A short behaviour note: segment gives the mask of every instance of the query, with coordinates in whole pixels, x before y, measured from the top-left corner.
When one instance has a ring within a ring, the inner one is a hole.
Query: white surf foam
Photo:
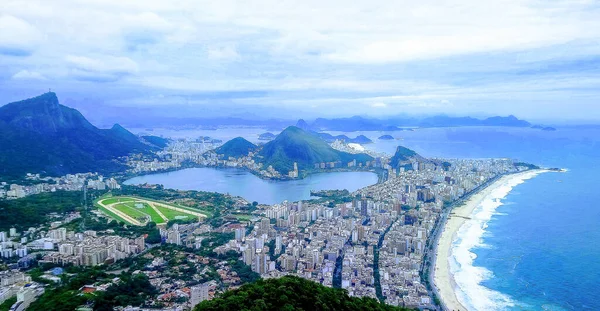
[[[501,199],[505,198],[514,187],[535,176],[540,172],[531,172],[531,173],[512,178],[492,190],[473,211],[470,219],[463,224],[456,234],[451,248],[450,263],[450,271],[456,284],[456,294],[459,301],[469,310],[503,310],[516,304],[509,296],[481,285],[482,282],[493,277],[493,273],[487,269],[472,265],[477,255],[471,251],[479,247],[486,247],[482,240],[489,221],[495,213],[496,209],[502,205]]]

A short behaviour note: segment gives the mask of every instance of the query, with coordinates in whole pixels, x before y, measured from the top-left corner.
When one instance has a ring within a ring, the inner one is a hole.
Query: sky
[[[40,94],[50,89],[56,92],[62,103],[76,107],[87,115],[111,111],[152,111],[160,115],[194,117],[221,115],[293,118],[301,117],[421,115],[484,116],[512,114],[524,119],[560,122],[600,122],[600,2],[591,0],[550,1],[510,0],[417,1],[265,0],[242,1],[132,0],[1,0],[0,5],[0,105]]]

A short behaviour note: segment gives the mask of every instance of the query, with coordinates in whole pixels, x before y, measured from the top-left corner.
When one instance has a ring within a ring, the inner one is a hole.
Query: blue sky
[[[466,0],[462,1],[257,1],[59,0],[3,0],[0,6],[0,104],[34,96],[52,88],[63,102],[88,111],[122,107],[176,112],[180,110],[187,114],[244,114],[251,112],[265,116],[298,117],[366,115],[381,116],[402,114],[417,115],[439,114],[484,116],[513,114],[531,120],[600,122],[600,5],[595,1]]]

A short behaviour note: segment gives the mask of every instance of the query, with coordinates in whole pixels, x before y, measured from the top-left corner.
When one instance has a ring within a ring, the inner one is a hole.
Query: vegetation
[[[11,306],[18,301],[16,296],[13,297],[6,300],[1,304],[0,305],[0,311],[9,311]]]
[[[118,157],[125,156],[131,153],[145,153],[156,148],[143,143],[136,136],[119,126],[112,129],[98,129],[90,123],[76,110],[59,104],[55,93],[49,92],[37,97],[5,105],[0,108],[0,146],[10,146],[10,148],[0,148],[0,176],[7,178],[21,177],[27,173],[40,173],[48,175],[58,176],[70,173],[96,171],[102,173],[111,173],[123,170],[124,165],[116,161]]]
[[[160,148],[164,148],[168,145],[169,141],[170,140],[161,137],[155,136],[142,136],[140,137],[149,143],[150,143]]]
[[[267,166],[271,165],[276,170],[284,174],[292,170],[294,162],[296,162],[300,170],[314,169],[314,163],[331,162],[336,162],[341,161],[342,165],[346,165],[349,161],[355,160],[359,163],[364,163],[373,159],[373,158],[365,154],[352,154],[336,150],[332,148],[322,139],[297,127],[290,126],[281,133],[273,140],[264,145],[263,149],[259,152],[257,160]]]
[[[235,200],[230,196],[218,193],[197,191],[182,191],[171,189],[164,189],[161,187],[155,189],[123,185],[121,189],[113,190],[112,193],[115,196],[134,196],[147,198],[152,200],[168,202],[182,208],[192,208],[193,211],[198,211],[208,214],[209,218],[217,211],[223,211],[229,209],[235,204]]]
[[[90,302],[94,304],[94,310],[104,311],[112,310],[117,306],[141,306],[147,298],[156,295],[157,291],[150,283],[145,275],[132,275],[127,273],[123,273],[118,276],[119,280],[114,283],[112,276],[103,271],[101,267],[86,268],[70,267],[68,273],[73,273],[76,275],[69,279],[65,276],[64,285],[47,290],[39,299],[32,303],[28,310],[33,311],[45,311],[49,310],[58,311],[74,311],[77,307]],[[96,292],[93,294],[84,294],[79,290],[85,285],[90,285],[97,282],[102,283],[113,283],[103,292]]]
[[[0,200],[0,213],[3,217],[0,217],[0,230],[7,230],[13,226],[20,230],[25,230],[30,227],[35,227],[49,222],[53,213],[60,214],[72,212],[81,209],[82,203],[82,196],[81,192],[58,191],[53,193],[43,193],[14,200]]]
[[[98,294],[94,300],[94,310],[101,311],[112,311],[114,307],[119,306],[129,306],[127,305],[137,306],[141,305],[150,297],[157,295],[158,291],[151,285],[147,277],[142,274],[134,275],[123,274],[119,275],[120,281],[108,287],[106,291]]]
[[[245,156],[250,152],[256,149],[256,145],[253,144],[247,140],[241,137],[237,137],[227,142],[215,150],[216,153],[222,155],[226,158],[232,157],[237,158]]]
[[[514,165],[516,167],[524,167],[528,169],[540,169],[540,167],[536,165],[524,162],[515,162]]]
[[[129,197],[111,197],[107,198],[101,198],[96,204],[99,209],[109,216],[116,220],[129,223],[117,215],[102,207],[99,203],[106,205],[114,204],[111,207],[127,215],[143,222],[147,219],[156,223],[161,224],[166,222],[157,211],[157,210],[169,220],[181,218],[182,220],[197,221],[197,217],[189,213],[179,211],[169,208],[163,206],[155,205],[156,209],[152,208],[148,203],[142,202],[138,199]],[[187,208],[186,210],[194,211],[193,209]]]
[[[261,280],[243,286],[238,289],[226,292],[221,296],[212,300],[203,302],[196,307],[194,311],[241,310],[333,310],[399,310],[407,310],[402,308],[382,304],[372,298],[366,298],[350,297],[345,290],[327,287],[317,283],[294,276],[286,276],[281,278]]]
[[[401,162],[411,161],[409,160],[417,155],[417,153],[416,152],[410,149],[406,148],[402,146],[398,146],[394,155],[390,160],[390,164],[393,168],[397,168],[403,163]]]

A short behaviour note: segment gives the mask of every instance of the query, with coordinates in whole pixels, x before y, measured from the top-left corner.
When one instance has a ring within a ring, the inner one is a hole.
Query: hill
[[[395,169],[397,169],[400,167],[405,167],[410,169],[411,162],[416,161],[422,162],[423,161],[427,161],[426,159],[419,155],[414,151],[410,149],[406,148],[402,146],[398,146],[396,151],[394,155],[390,160],[390,166]]]
[[[408,309],[382,304],[372,298],[366,298],[350,297],[346,290],[327,287],[317,283],[294,276],[285,276],[283,277],[257,281],[243,286],[238,289],[226,292],[219,297],[209,301],[203,301],[193,311],[257,310],[272,311],[287,310],[328,310],[351,311],[357,310],[388,311],[403,311]]]
[[[102,173],[110,173],[124,169],[124,166],[115,160],[119,157],[134,153],[142,153],[151,151],[155,148],[144,143],[138,138],[122,127],[117,124],[110,129],[99,129],[90,123],[77,110],[61,105],[55,93],[49,92],[37,97],[0,106],[0,143],[0,176],[12,178],[22,177],[25,173],[39,173],[51,175],[61,175],[69,173],[96,171]]]
[[[394,138],[393,136],[389,135],[383,135],[378,138],[380,140],[393,140]]]
[[[366,144],[373,143],[373,141],[367,137],[363,135],[360,135],[353,139],[350,139],[349,143]]]
[[[359,163],[364,163],[373,159],[373,158],[365,154],[352,154],[336,150],[332,148],[323,140],[319,137],[294,126],[290,126],[283,131],[273,140],[265,144],[261,151],[258,154],[257,161],[266,165],[270,165],[279,172],[285,174],[293,169],[293,163],[297,162],[299,170],[305,170],[314,168],[314,163],[331,162],[336,162],[340,161],[342,166],[346,166],[348,162],[355,160]]]
[[[269,132],[267,132],[259,135],[258,139],[264,141],[269,141],[275,138],[277,136]]]
[[[247,156],[249,152],[256,150],[256,146],[247,140],[241,137],[237,137],[227,142],[215,150],[216,154],[222,155],[226,158],[232,157],[239,158],[237,157]]]
[[[163,138],[162,137],[147,135],[149,136],[141,136],[142,139],[151,144],[159,148],[164,148],[168,145],[169,141],[169,139]]]
[[[531,125],[528,121],[518,119],[513,114],[505,117],[499,116],[490,117],[485,119],[480,119],[469,117],[453,117],[442,115],[438,115],[424,118],[409,117],[405,116],[391,117],[386,119],[364,118],[366,117],[355,116],[348,118],[335,118],[331,119],[319,118],[309,124],[305,122],[306,126],[316,131],[321,130],[350,132],[353,131],[398,131],[403,129],[398,127],[420,127],[424,128],[437,127],[487,126],[522,127],[527,127]]]

